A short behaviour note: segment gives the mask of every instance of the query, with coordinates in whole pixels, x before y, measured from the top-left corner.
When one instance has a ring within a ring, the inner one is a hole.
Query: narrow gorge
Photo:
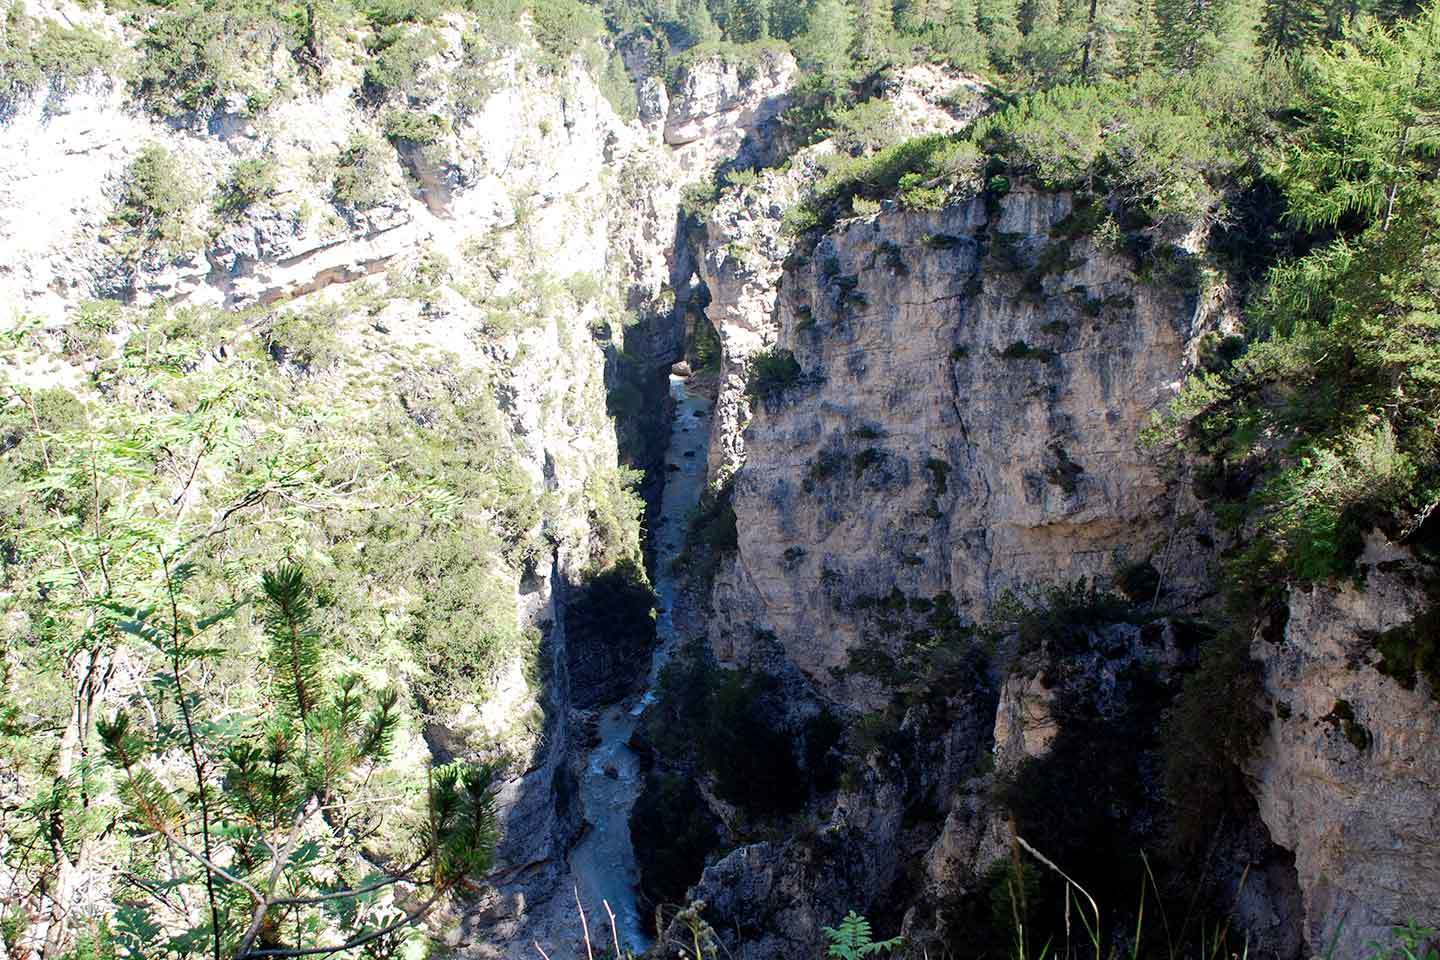
[[[0,527],[0,960],[314,956],[533,960],[1088,957],[1433,960],[1440,926],[1440,673],[1432,348],[1436,89],[1437,8],[1361,11],[1289,62],[1268,57],[1276,16],[1255,2],[1136,53],[1146,16],[1170,31],[1190,13],[1017,6],[1009,33],[989,5],[848,2],[596,5],[576,0],[368,5],[40,1],[5,12],[0,37],[0,465],[5,489]],[[1405,74],[1409,100],[1342,123],[1370,82]],[[1366,147],[1389,160],[1355,171]]]

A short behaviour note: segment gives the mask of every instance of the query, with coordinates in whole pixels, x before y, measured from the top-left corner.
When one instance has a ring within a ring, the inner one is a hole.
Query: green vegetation
[[[834,789],[838,772],[833,751],[838,730],[825,713],[797,722],[788,721],[783,689],[775,678],[757,671],[719,669],[700,650],[689,650],[671,662],[661,674],[656,705],[646,712],[642,723],[645,740],[668,762],[692,776],[712,777],[716,794],[756,819],[797,813],[811,796]]]
[[[1313,580],[1350,573],[1365,529],[1378,526],[1399,538],[1440,495],[1440,450],[1433,441],[1440,414],[1435,372],[1440,359],[1432,337],[1433,305],[1439,283],[1433,264],[1440,198],[1432,183],[1440,162],[1434,138],[1419,132],[1420,117],[1440,106],[1440,86],[1420,66],[1435,55],[1437,10],[1433,6],[1393,31],[1363,20],[1351,39],[1308,59],[1299,120],[1266,159],[1283,193],[1287,218],[1296,228],[1315,232],[1316,242],[1309,254],[1277,263],[1251,309],[1252,331],[1248,348],[1230,366],[1195,377],[1151,437],[1158,444],[1179,444],[1209,460],[1208,484],[1233,504],[1233,522],[1247,525],[1246,547],[1230,562],[1234,581],[1257,593],[1288,578]],[[1242,471],[1254,480],[1237,485],[1226,479]]]
[[[381,28],[371,42],[371,59],[365,68],[364,82],[371,95],[378,99],[392,95],[411,97],[421,92],[423,79],[421,73],[425,62],[440,52],[442,44],[438,32],[432,27],[405,22],[400,22]]]
[[[335,159],[332,186],[334,201],[357,212],[380,206],[391,194],[389,167],[393,156],[379,139],[365,133],[356,133]]]
[[[897,949],[903,941],[900,937],[879,941],[873,940],[871,926],[868,920],[851,909],[841,921],[838,928],[822,927],[822,931],[830,942],[825,955],[834,960],[857,960],[879,953],[888,953]]]
[[[235,956],[246,938],[307,948],[388,930],[378,941],[399,952],[412,924],[486,863],[490,847],[489,766],[438,767],[427,775],[421,729],[483,702],[518,665],[530,689],[527,710],[508,729],[459,730],[478,756],[497,762],[532,749],[541,734],[539,636],[520,619],[515,599],[523,578],[540,564],[591,503],[544,492],[523,466],[492,379],[421,348],[337,349],[346,327],[382,304],[362,292],[336,303],[243,312],[92,304],[58,332],[22,323],[3,332],[5,370],[67,360],[93,373],[70,388],[38,390],[8,376],[0,396],[0,628],[5,681],[0,690],[0,768],[25,798],[25,812],[6,816],[5,867],[25,882],[2,901],[5,937],[27,936],[33,921],[60,942],[127,943],[141,956]],[[615,525],[594,543],[567,547],[598,570],[620,551],[638,552],[638,505],[619,476],[596,484],[610,499],[592,508]],[[71,889],[79,882],[110,884],[116,909],[95,915],[29,891]]]
[[[198,239],[191,220],[193,208],[198,197],[194,184],[178,160],[163,147],[156,144],[146,144],[128,168],[121,185],[121,192],[109,225],[115,237],[114,246],[123,262],[132,263],[148,258],[175,256],[197,243]]]
[[[1201,648],[1199,666],[1188,675],[1169,715],[1165,735],[1165,791],[1176,813],[1176,842],[1181,849],[1194,853],[1202,850],[1217,822],[1243,808],[1249,802],[1244,766],[1259,743],[1267,723],[1260,666],[1251,658],[1249,633],[1232,627],[1219,633]],[[1226,709],[1217,712],[1215,704],[1224,704]]]
[[[113,74],[121,64],[121,52],[117,42],[89,28],[66,26],[49,19],[40,21],[26,15],[22,4],[12,1],[0,14],[0,114],[17,99],[47,84],[61,92],[68,92],[80,81],[96,73]]]
[[[461,114],[477,109],[491,90],[487,70],[504,51],[523,41],[526,16],[547,68],[556,70],[579,53],[622,114],[634,115],[634,95],[620,63],[602,47],[604,20],[594,7],[576,0],[381,0],[353,5],[346,0],[187,0],[173,5],[130,0],[123,4],[128,18],[142,33],[134,87],[145,106],[166,118],[204,117],[223,110],[255,116],[305,85],[324,86],[330,63],[338,57],[363,62],[363,90],[370,103],[434,104],[447,96]],[[112,59],[98,39],[85,32],[47,26],[41,37],[1,48],[17,66],[13,87],[33,86],[44,73],[66,83],[96,68],[111,69]],[[462,13],[471,28],[462,41],[465,68],[443,84],[426,75],[427,66],[441,51],[440,18]],[[56,50],[73,54],[65,65],[56,60]]]
[[[1422,613],[1409,623],[1383,632],[1376,637],[1374,646],[1382,657],[1378,667],[1381,672],[1396,679],[1405,689],[1414,689],[1418,678],[1426,678],[1432,691],[1440,691],[1440,606],[1435,603],[1432,591],[1432,598]]]
[[[115,775],[122,820],[131,835],[134,869],[169,888],[175,897],[127,899],[121,930],[127,949],[149,955],[177,938],[212,942],[214,953],[244,956],[271,943],[276,924],[302,918],[296,929],[310,929],[309,942],[334,936],[353,944],[389,928],[398,941],[437,904],[448,888],[490,865],[496,836],[490,768],[455,764],[434,770],[423,813],[411,814],[408,824],[386,824],[386,842],[401,869],[374,871],[363,859],[352,829],[363,823],[367,832],[379,831],[394,801],[382,795],[398,785],[387,770],[400,717],[395,689],[369,690],[360,674],[327,672],[314,591],[301,569],[287,563],[261,574],[259,619],[268,674],[247,714],[235,719],[204,712],[191,700],[190,675],[214,670],[217,651],[210,638],[234,607],[211,611],[193,609],[182,591],[195,570],[184,562],[173,565],[160,547],[163,596],[156,607],[133,608],[112,600],[113,627],[152,647],[168,667],[147,701],[148,711],[126,709],[96,720],[96,733]],[[424,891],[420,905],[402,913],[378,911],[376,892],[402,880]],[[176,883],[154,869],[167,850],[179,849],[199,872]],[[347,807],[351,830],[339,829],[322,816],[322,804]],[[315,872],[319,862],[355,878],[336,887]],[[170,751],[182,752],[191,762],[177,772],[157,765]],[[182,906],[190,899],[207,904],[198,919]],[[302,836],[308,849],[294,857]]]
[[[205,115],[225,108],[255,115],[284,93],[290,78],[274,69],[276,53],[295,53],[301,49],[301,36],[295,28],[288,6],[261,0],[185,0],[174,5],[153,7],[141,20],[144,25],[139,47],[141,57],[134,81],[136,94],[147,107],[162,116],[175,117],[193,113]]]
[[[408,143],[423,146],[431,145],[442,139],[448,132],[448,126],[443,118],[436,114],[412,110],[392,109],[385,113],[382,120],[382,129],[387,139],[394,144]]]
[[[802,378],[802,371],[792,352],[782,348],[773,348],[756,354],[751,358],[746,383],[746,395],[768,402],[779,399],[786,391],[800,382]]]
[[[721,823],[710,811],[694,780],[679,773],[652,772],[647,775],[644,787],[631,813],[630,824],[637,860],[642,866],[641,892],[650,903],[661,904],[683,902],[687,891],[703,871],[707,857],[720,843]]]
[[[1001,358],[1009,360],[1033,360],[1043,362],[1054,361],[1058,355],[1053,351],[1043,348],[1032,347],[1024,341],[1018,340],[1013,342],[998,354]]]
[[[217,190],[214,205],[215,214],[225,220],[238,220],[253,206],[266,200],[273,196],[278,186],[274,162],[265,156],[237,161],[231,168],[227,179],[221,183]]]

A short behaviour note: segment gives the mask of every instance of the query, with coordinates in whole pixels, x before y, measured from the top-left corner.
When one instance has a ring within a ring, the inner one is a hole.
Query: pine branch
[[[317,699],[319,664],[318,641],[308,624],[313,612],[309,588],[300,569],[292,564],[283,564],[262,576],[262,589],[268,603],[268,610],[265,621],[270,638],[272,667],[280,679],[282,696],[295,712],[304,728],[308,743],[310,715]]]

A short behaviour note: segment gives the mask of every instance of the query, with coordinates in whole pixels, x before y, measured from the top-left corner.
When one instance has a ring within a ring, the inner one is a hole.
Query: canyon
[[[497,791],[498,841],[493,869],[428,921],[434,941],[458,957],[581,956],[585,939],[639,954],[690,942],[675,904],[651,902],[632,816],[663,776],[687,776],[712,839],[682,892],[726,948],[753,960],[815,955],[829,926],[854,908],[933,956],[964,937],[962,904],[989,897],[998,871],[1020,854],[1002,783],[1091,731],[1135,728],[1140,770],[1116,845],[1156,842],[1163,832],[1157,730],[1181,679],[1198,667],[1206,617],[1218,611],[1219,558],[1235,536],[1196,493],[1192,465],[1146,448],[1141,434],[1199,365],[1205,338],[1241,327],[1221,285],[1143,268],[1131,251],[1086,232],[1075,194],[1026,183],[917,210],[890,199],[802,236],[783,217],[815,185],[835,144],[795,145],[781,118],[801,77],[789,52],[698,56],[668,78],[622,47],[638,106],[631,120],[618,114],[582,55],[547,67],[529,39],[491,68],[492,89],[474,113],[449,116],[441,144],[386,152],[383,203],[338,215],[311,166],[375,124],[357,105],[357,78],[278,101],[259,119],[236,111],[190,127],[137,112],[120,83],[92,77],[74,91],[40,90],[0,121],[0,302],[51,330],[93,299],[228,312],[323,305],[349,371],[320,376],[375,378],[415,409],[461,372],[482,377],[533,494],[560,505],[544,518],[543,560],[502,574],[510,621],[539,632],[538,670],[517,655],[497,670],[485,700],[434,712],[399,748],[413,757],[505,759]],[[1428,608],[1425,558],[1376,532],[1366,543],[1363,580],[1290,587],[1286,615],[1245,640],[1260,677],[1264,729],[1243,773],[1249,800],[1213,834],[1205,880],[1259,957],[1357,956],[1403,921],[1440,927],[1440,690],[1383,672],[1376,637],[1421,622]],[[708,772],[656,745],[668,675],[693,662],[750,679],[758,723],[788,739],[804,795],[778,814],[752,815]],[[275,193],[183,254],[120,270],[107,220],[125,170],[145,144],[163,144],[201,183],[219,183],[234,160],[263,156],[280,170]],[[995,106],[977,77],[924,63],[901,72],[883,93],[905,135],[961,131]],[[616,634],[590,585],[612,554],[634,548],[654,589],[654,621]],[[644,517],[612,551],[594,489],[633,469]],[[1085,600],[1124,595],[1077,630],[1033,626],[1052,589],[1080,583]],[[461,22],[449,23],[424,76],[438,90],[465,72]],[[1166,225],[1149,238],[1185,263],[1206,257],[1204,231]],[[83,383],[94,369],[72,364],[5,371],[12,385]],[[41,12],[113,30],[102,11],[48,0]],[[756,390],[756,363],[781,358],[794,367],[783,386]],[[76,909],[108,910],[108,880],[76,894]],[[734,531],[704,543],[696,514]]]

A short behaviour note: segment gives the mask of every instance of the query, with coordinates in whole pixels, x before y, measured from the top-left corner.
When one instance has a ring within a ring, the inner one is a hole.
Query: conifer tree
[[[1273,52],[1286,53],[1298,50],[1321,35],[1325,28],[1327,17],[1314,0],[1266,0],[1263,9],[1260,36],[1260,43],[1267,56]]]
[[[1192,70],[1212,61],[1230,35],[1239,6],[1238,0],[1155,0],[1155,10],[1158,29],[1158,48],[1163,62],[1172,69],[1181,72]]]
[[[920,36],[938,28],[945,22],[951,4],[947,0],[909,0],[895,6],[895,18],[897,26],[904,33]]]
[[[985,66],[986,54],[985,45],[977,24],[977,0],[952,0],[941,24],[937,45],[951,62],[962,68],[977,69]]]
[[[794,43],[796,56],[802,66],[825,77],[835,77],[847,72],[850,61],[849,51],[855,39],[853,14],[846,0],[816,0],[808,14],[806,28]]]
[[[852,58],[862,69],[870,70],[886,64],[890,58],[894,33],[894,16],[892,0],[856,0],[854,37],[850,49]]]
[[[806,27],[809,10],[808,4],[802,0],[771,0],[769,7],[769,35],[789,41],[803,33]]]
[[[767,39],[769,35],[770,12],[768,0],[732,0],[730,7],[730,18],[726,30],[727,39],[739,43],[746,43]]]
[[[1018,12],[1018,23],[1021,34],[1027,36],[1034,32],[1055,28],[1060,22],[1060,0],[1021,0]]]
[[[984,37],[990,59],[998,68],[1005,69],[1010,65],[1018,49],[1020,38],[1018,0],[976,0],[976,22],[980,34]]]
[[[721,36],[721,31],[712,16],[706,0],[677,0],[677,18],[691,45],[717,42]]]
[[[1154,0],[1134,0],[1133,10],[1129,19],[1120,29],[1117,44],[1118,72],[1121,77],[1136,77],[1152,68],[1156,62],[1156,22],[1154,12]]]
[[[152,902],[136,900],[123,904],[132,945],[139,955],[164,952],[160,944],[179,927],[204,943],[213,959],[298,956],[322,946],[341,951],[396,935],[417,922],[455,885],[491,863],[496,835],[491,769],[452,763],[433,772],[427,816],[405,863],[386,864],[361,849],[355,824],[366,819],[372,832],[391,801],[367,796],[365,785],[388,760],[399,720],[398,693],[392,688],[370,690],[357,674],[326,675],[312,589],[298,566],[284,563],[261,577],[261,603],[272,699],[254,706],[248,719],[202,714],[186,679],[220,651],[205,635],[233,614],[231,610],[201,618],[184,614],[183,588],[194,568],[164,565],[168,602],[157,609],[131,609],[112,604],[121,628],[157,648],[169,665],[168,677],[149,697],[150,711],[171,709],[178,722],[143,725],[126,709],[96,723],[106,760],[120,773],[120,794],[136,847],[175,850],[198,870],[204,910],[194,910],[191,897],[157,895]],[[366,908],[399,883],[414,887],[418,904],[385,915]],[[196,884],[191,872],[156,880],[171,889]],[[184,756],[189,766],[182,776],[169,758]],[[351,918],[337,927],[334,919],[343,908]]]

